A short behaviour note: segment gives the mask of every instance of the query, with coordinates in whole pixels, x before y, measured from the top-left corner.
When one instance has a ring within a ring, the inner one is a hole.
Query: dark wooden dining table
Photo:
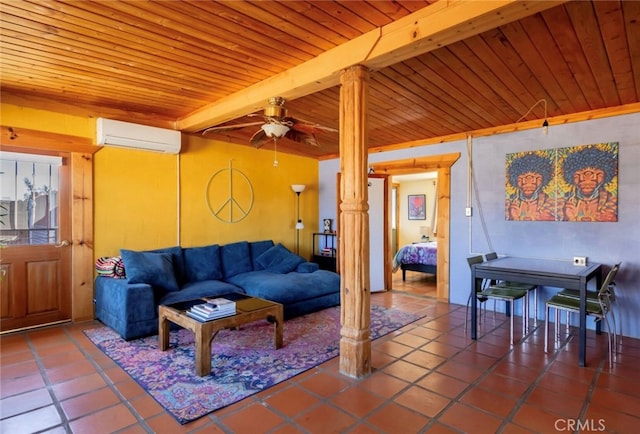
[[[503,257],[497,259],[473,265],[471,269],[471,339],[477,339],[477,298],[473,293],[481,290],[483,279],[512,281],[557,288],[575,289],[580,291],[579,349],[579,366],[586,366],[586,294],[588,282],[595,278],[598,289],[602,282],[602,263],[588,262],[586,266],[575,265],[570,261],[525,258],[519,257]],[[537,321],[537,305],[534,310]]]

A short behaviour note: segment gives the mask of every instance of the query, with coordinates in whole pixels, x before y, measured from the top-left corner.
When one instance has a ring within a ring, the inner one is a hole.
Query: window
[[[62,157],[6,152],[0,152],[0,242],[7,245],[23,245],[52,244],[57,242],[59,225],[58,217],[59,197],[59,168],[62,162]]]

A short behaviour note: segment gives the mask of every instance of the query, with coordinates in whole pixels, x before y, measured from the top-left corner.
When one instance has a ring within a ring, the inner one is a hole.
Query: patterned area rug
[[[284,346],[278,350],[273,349],[273,325],[265,321],[251,323],[238,330],[224,330],[219,332],[212,343],[212,374],[204,377],[196,376],[194,370],[194,344],[193,333],[183,329],[170,332],[170,349],[164,352],[159,350],[157,335],[127,342],[116,333],[107,327],[86,330],[85,333],[93,343],[120,366],[161,405],[182,424],[196,419],[290,378],[339,355],[340,323],[340,307],[335,307],[286,321],[284,325]],[[421,317],[407,312],[375,306],[371,306],[371,338],[375,339],[417,320]]]

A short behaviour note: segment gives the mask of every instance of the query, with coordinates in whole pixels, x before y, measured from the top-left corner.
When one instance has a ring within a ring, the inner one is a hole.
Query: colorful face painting
[[[536,151],[506,154],[506,207],[506,220],[546,221],[617,222],[617,195],[618,143],[603,143],[592,145],[569,147],[550,150]]]
[[[554,174],[553,165],[555,151],[536,151],[511,154],[507,154],[506,167],[506,220],[542,221],[554,221],[556,215],[554,191],[554,186],[551,182]]]

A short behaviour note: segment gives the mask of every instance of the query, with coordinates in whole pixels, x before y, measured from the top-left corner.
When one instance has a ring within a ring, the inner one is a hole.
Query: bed
[[[420,272],[437,275],[437,241],[431,241],[433,242],[415,243],[406,245],[399,249],[394,258],[393,263],[393,273],[402,268],[402,277],[404,282],[407,270]]]

